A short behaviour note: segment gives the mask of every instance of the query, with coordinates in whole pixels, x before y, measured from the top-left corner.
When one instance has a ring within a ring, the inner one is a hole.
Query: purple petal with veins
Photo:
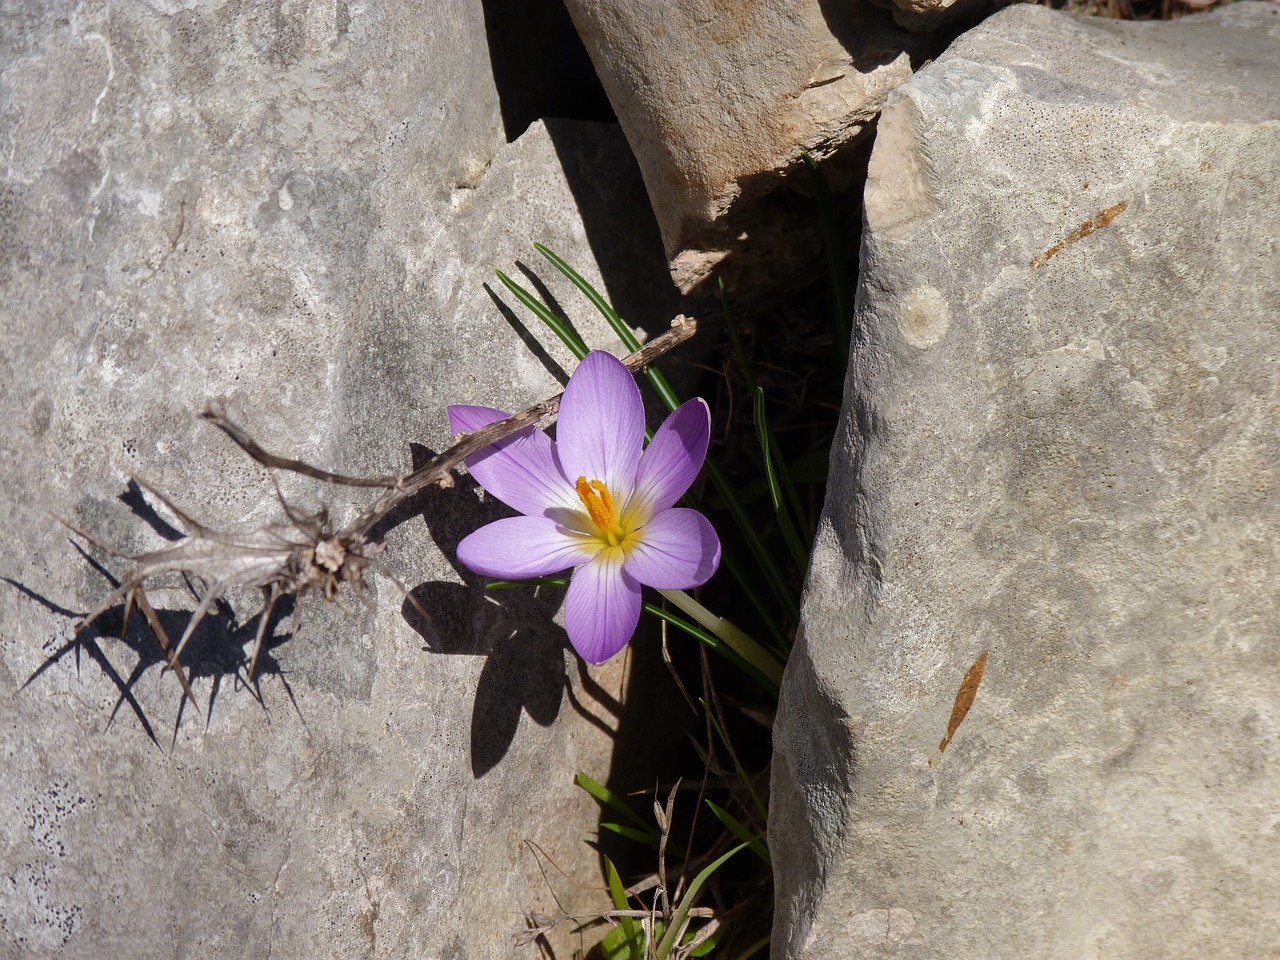
[[[498,442],[465,460],[473,478],[491,495],[521,513],[533,516],[545,515],[547,511],[556,508],[582,509],[572,485],[561,471],[553,442],[544,432],[530,427]],[[450,406],[448,410],[452,433],[471,432],[509,416],[502,411],[482,406]]]
[[[609,659],[625,646],[635,631],[641,609],[641,586],[625,572],[617,551],[605,551],[599,558],[576,569],[566,594],[564,612],[566,630],[576,651],[588,662],[601,663]]]
[[[604,482],[616,497],[624,498],[630,494],[643,447],[645,427],[643,405],[634,377],[618,359],[602,351],[592,351],[576,368],[564,392],[557,424],[557,448],[565,475],[572,484],[580,476]]]
[[[521,516],[498,520],[471,533],[458,545],[457,554],[460,561],[475,573],[502,579],[521,579],[551,575],[586,562],[601,548],[581,537],[568,534],[562,526],[547,518]]]
[[[659,589],[688,589],[705,583],[718,568],[721,552],[720,542],[710,523],[697,511],[686,508],[674,508],[658,514],[644,527],[638,542],[625,557],[624,570],[642,584]]]
[[[702,584],[717,570],[722,548],[710,523],[695,510],[673,507],[695,480],[705,458],[710,432],[710,410],[700,398],[681,405],[660,427],[648,449],[644,449],[644,413],[633,375],[612,354],[591,352],[572,374],[561,403],[556,442],[531,427],[467,459],[468,469],[487,492],[525,515],[496,521],[468,535],[458,547],[458,559],[474,572],[505,579],[526,579],[575,568],[565,599],[563,616],[570,641],[584,659],[597,664],[615,655],[633,635],[641,609],[641,583],[661,589],[685,589]],[[452,430],[470,432],[507,416],[501,411],[486,407],[456,406],[449,409]],[[576,489],[579,476],[590,482]]]
[[[653,514],[674,506],[694,482],[704,462],[709,441],[710,412],[705,400],[696,397],[677,408],[658,429],[639,461],[631,504]]]

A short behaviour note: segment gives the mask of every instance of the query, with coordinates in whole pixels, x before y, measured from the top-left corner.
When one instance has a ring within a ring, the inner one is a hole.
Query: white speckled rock
[[[1245,2],[1170,23],[1114,23],[1019,5],[993,16],[889,97],[872,157],[855,343],[826,506],[804,600],[803,634],[787,670],[775,739],[770,840],[779,887],[774,949],[786,958],[1179,958],[1275,956],[1280,940],[1280,556],[1280,191],[1280,6]]]
[[[605,289],[627,309],[665,326],[666,306],[636,293],[671,289],[642,182],[615,126],[536,123],[520,141],[505,145],[479,4],[449,2],[429,16],[403,5],[329,3],[29,3],[5,6],[0,104],[0,413],[0,524],[5,534],[0,609],[0,958],[507,957],[527,912],[593,907],[590,894],[540,870],[525,838],[586,879],[598,875],[598,856],[581,842],[594,832],[598,810],[571,782],[576,769],[608,774],[617,703],[601,704],[622,689],[622,660],[583,677],[552,620],[556,601],[489,595],[452,557],[458,538],[500,512],[468,483],[429,496],[389,532],[387,565],[432,611],[432,623],[420,624],[388,577],[374,577],[375,610],[347,613],[309,599],[299,637],[286,643],[287,616],[261,666],[261,703],[234,678],[253,636],[256,594],[232,597],[236,623],[218,614],[191,644],[196,692],[208,716],[186,709],[139,620],[123,644],[110,617],[81,659],[63,649],[75,618],[111,589],[45,511],[63,514],[131,550],[164,543],[119,497],[134,471],[215,527],[260,523],[279,515],[267,478],[195,413],[215,396],[268,447],[352,474],[409,468],[409,439],[438,449],[448,443],[447,403],[530,404],[558,388],[485,291],[494,270],[527,260],[597,345],[616,342],[592,310],[536,258],[530,242],[544,240],[598,283],[607,263]],[[193,603],[180,582],[151,596],[172,629]],[[353,500],[293,477],[285,486],[306,507],[331,494],[341,510]],[[593,232],[585,216],[609,221],[612,233]],[[548,345],[552,359],[571,369],[569,355]]]
[[[662,232],[676,285],[691,292],[719,274],[739,296],[757,293],[817,262],[820,250],[812,211],[778,202],[788,191],[810,189],[800,156],[805,149],[824,161],[833,184],[847,186],[859,164],[853,147],[864,139],[889,90],[911,75],[910,55],[921,51],[921,39],[895,26],[888,12],[864,2],[722,3],[711,0],[683,0],[659,4],[609,0],[567,0],[567,5],[640,164]]]

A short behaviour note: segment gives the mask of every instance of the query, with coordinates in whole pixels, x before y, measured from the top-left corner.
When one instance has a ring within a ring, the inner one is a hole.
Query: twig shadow
[[[135,479],[129,478],[125,492],[118,497],[119,501],[127,506],[133,514],[149,526],[159,536],[165,540],[175,542],[183,538],[183,533],[165,520],[146,499],[143,490]]]
[[[97,665],[119,693],[106,723],[109,730],[123,707],[127,706],[151,741],[160,747],[153,723],[134,690],[150,668],[169,670],[169,662],[158,640],[136,607],[125,623],[126,599],[122,599],[51,652],[18,689],[23,690],[70,656],[74,657],[77,676],[82,668],[82,654]],[[216,702],[227,679],[250,690],[255,699],[266,709],[259,685],[264,674],[278,676],[296,711],[298,706],[285,673],[272,651],[289,640],[289,634],[276,634],[281,621],[292,614],[292,597],[276,605],[265,632],[253,679],[248,679],[249,655],[259,627],[257,615],[238,622],[229,604],[221,599],[194,630],[181,658],[190,683],[207,677],[212,681],[203,710],[206,727],[210,724]],[[163,537],[165,529],[182,537],[140,498],[140,491],[131,480],[129,490],[119,498]],[[58,617],[79,620],[84,614],[65,608],[13,578],[2,577],[5,582]],[[191,610],[155,609],[160,626],[171,637],[182,636],[191,615]],[[70,544],[114,591],[121,582],[81,544],[68,537]],[[115,667],[104,648],[103,640],[129,648],[136,658],[126,675]],[[174,741],[190,703],[175,685],[178,704],[170,744]],[[186,580],[186,588],[194,594],[194,585]]]

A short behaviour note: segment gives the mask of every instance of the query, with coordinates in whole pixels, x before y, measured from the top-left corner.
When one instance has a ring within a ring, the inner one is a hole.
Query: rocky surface
[[[764,4],[728,5],[707,0],[652,4],[616,0],[566,1],[643,172],[678,287],[693,292],[720,274],[739,298],[760,293],[819,262],[820,243],[811,206],[787,202],[787,194],[810,190],[800,153],[807,150],[822,162],[834,187],[852,187],[861,173],[857,145],[867,137],[888,91],[912,75],[911,57],[926,49],[922,39],[894,25],[889,12],[863,2]]]
[[[639,174],[617,127],[541,123],[507,146],[478,6],[451,2],[428,18],[407,8],[314,1],[298,3],[21,4],[4,12],[0,176],[0,411],[0,518],[6,538],[0,596],[0,957],[507,957],[527,912],[595,907],[591,892],[540,869],[529,839],[571,875],[595,876],[599,861],[581,841],[595,832],[596,808],[570,782],[578,768],[606,775],[627,663],[581,672],[553,621],[557,600],[490,594],[457,564],[452,550],[464,533],[501,512],[469,483],[430,495],[391,526],[386,566],[432,613],[424,624],[388,576],[374,576],[374,609],[346,612],[309,599],[296,640],[281,619],[253,690],[241,679],[260,598],[248,592],[211,617],[188,651],[201,711],[186,708],[140,619],[122,643],[119,614],[106,616],[80,652],[69,646],[76,615],[94,607],[126,565],[94,550],[82,557],[49,513],[64,515],[131,551],[158,547],[174,521],[126,495],[129,474],[144,476],[209,525],[236,528],[280,518],[265,474],[195,415],[206,398],[221,398],[264,445],[346,473],[382,474],[411,466],[410,439],[437,450],[448,442],[447,403],[523,406],[557,390],[554,367],[573,368],[569,355],[551,344],[539,358],[485,289],[496,269],[527,261],[596,345],[616,342],[581,299],[534,259],[534,239],[560,252],[632,314],[647,304],[656,330],[669,320],[652,292],[671,289]],[[294,477],[282,481],[287,495],[308,509],[329,496],[340,516],[361,498]],[[194,600],[179,580],[151,596],[169,630],[180,629]]]
[[[1280,862],[1275,855],[1280,769],[1280,664],[1275,650],[1280,604],[1280,444],[1277,439],[1280,290],[1280,7],[1242,3],[1166,24],[1084,20],[1027,5],[997,13],[889,97],[871,162],[855,344],[823,521],[806,590],[803,636],[787,669],[775,741],[770,839],[779,888],[774,947],[780,957],[1020,958],[1270,956],[1280,941]]]

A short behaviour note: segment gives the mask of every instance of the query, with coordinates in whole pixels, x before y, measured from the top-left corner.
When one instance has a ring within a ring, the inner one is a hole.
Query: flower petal
[[[709,440],[710,414],[706,400],[695,398],[681,405],[661,425],[640,459],[633,492],[629,507],[642,509],[651,515],[674,506],[696,479],[705,459]]]
[[[604,351],[592,351],[581,362],[570,377],[561,404],[557,427],[558,454],[566,476],[571,483],[580,476],[604,482],[619,501],[630,495],[643,446],[645,425],[642,400],[633,376],[619,360]]]
[[[561,471],[554,444],[546,434],[531,426],[467,458],[465,462],[474,479],[491,495],[521,513],[540,517],[553,508],[582,509],[573,487]],[[455,433],[473,431],[509,416],[502,411],[489,407],[459,405],[448,407],[451,430]]]
[[[641,586],[624,570],[619,550],[604,550],[595,560],[580,567],[575,571],[566,595],[564,610],[565,625],[571,643],[582,658],[591,663],[601,663],[609,659],[625,646],[635,631],[641,609]]]
[[[598,544],[571,535],[553,521],[547,518],[522,516],[502,519],[481,527],[462,540],[457,549],[458,559],[472,571],[487,576],[506,579],[519,579],[549,575],[586,562],[600,549]]]
[[[447,408],[450,421],[450,428],[454,435],[464,432],[473,432],[491,423],[507,418],[510,414],[497,409],[484,406],[466,405],[454,405]]]
[[[639,582],[660,589],[687,589],[705,583],[718,568],[721,552],[719,539],[710,522],[697,511],[686,508],[675,508],[658,513],[640,532],[640,541],[628,552],[623,569]]]

